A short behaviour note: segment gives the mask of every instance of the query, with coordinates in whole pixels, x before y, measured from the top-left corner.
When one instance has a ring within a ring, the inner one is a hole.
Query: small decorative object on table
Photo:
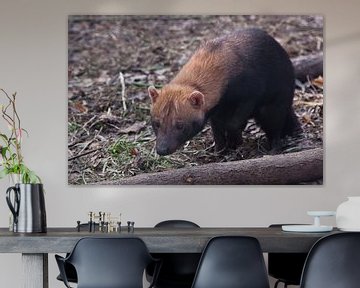
[[[288,232],[329,232],[333,230],[333,226],[321,225],[320,222],[320,217],[329,216],[335,216],[335,212],[333,211],[308,211],[307,214],[314,217],[314,223],[311,225],[308,224],[304,225],[282,225],[282,230]]]
[[[337,226],[340,230],[345,231],[360,231],[360,196],[355,196],[351,197],[348,197],[348,200],[340,204],[337,209],[336,214],[336,220]]]
[[[96,213],[92,211],[88,211],[88,222],[86,223],[81,224],[81,221],[77,221],[77,231],[81,233],[81,228],[85,228],[89,232],[98,232],[96,231],[109,233],[112,232],[121,232],[121,213],[117,215],[119,216],[114,216],[109,212],[105,213],[100,211]]]
[[[24,134],[28,134],[26,130],[22,128],[20,119],[16,107],[16,93],[10,95],[1,88],[0,92],[5,96],[7,103],[4,105],[0,103],[1,115],[9,129],[8,133],[0,132],[0,155],[1,159],[0,166],[0,179],[10,175],[14,185],[7,189],[6,196],[6,200],[13,217],[9,229],[15,232],[29,233],[46,232],[47,228],[46,223],[46,217],[44,193],[43,186],[39,177],[25,165],[21,149],[22,141]]]

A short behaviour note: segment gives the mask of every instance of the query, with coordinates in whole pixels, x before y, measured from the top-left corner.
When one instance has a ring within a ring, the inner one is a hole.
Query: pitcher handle
[[[14,185],[13,187],[9,187],[6,192],[6,200],[10,210],[12,213],[14,217],[14,223],[16,224],[18,220],[19,211],[20,197],[20,192]],[[10,196],[11,196],[11,191],[14,191],[14,205],[12,204]]]

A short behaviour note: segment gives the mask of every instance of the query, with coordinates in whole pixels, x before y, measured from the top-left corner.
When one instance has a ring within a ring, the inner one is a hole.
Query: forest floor
[[[223,162],[262,157],[268,153],[267,141],[263,131],[251,119],[243,133],[244,142],[238,149],[224,155],[215,152],[211,130],[209,126],[175,153],[168,156],[158,156],[154,148],[156,139],[150,123],[150,101],[147,91],[147,86],[154,85],[160,87],[169,82],[186,62],[202,41],[226,34],[240,28],[257,27],[266,31],[281,43],[291,58],[303,55],[313,54],[323,50],[323,17],[317,16],[140,16],[70,16],[68,33],[68,183],[73,185],[86,184],[94,184],[139,174],[199,165],[212,162]],[[300,137],[288,138],[282,152],[286,153],[319,147],[323,146],[323,84],[322,77],[305,83],[297,82],[293,106],[304,131]]]

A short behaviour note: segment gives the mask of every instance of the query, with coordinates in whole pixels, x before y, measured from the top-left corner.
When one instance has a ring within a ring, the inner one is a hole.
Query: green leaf
[[[0,137],[2,138],[4,142],[8,142],[8,137],[4,134],[0,133]]]
[[[9,172],[9,173],[18,174],[22,174],[21,168],[18,164],[15,164],[11,165],[9,168],[8,166]]]
[[[34,184],[41,183],[41,179],[31,170],[23,164],[20,164],[19,167],[19,171],[21,175],[22,179],[22,182],[26,184],[31,183],[29,184]]]
[[[41,183],[41,181],[39,177],[32,171],[29,170],[28,176],[29,178],[30,183],[34,184],[39,183]]]
[[[9,173],[8,169],[6,168],[4,168],[4,169],[0,171],[0,179],[2,179],[8,175]]]
[[[4,159],[6,159],[6,155],[9,150],[9,148],[7,147],[2,147],[1,150],[1,154]]]

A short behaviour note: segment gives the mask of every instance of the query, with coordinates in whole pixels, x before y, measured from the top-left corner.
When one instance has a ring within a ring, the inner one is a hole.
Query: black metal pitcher
[[[6,200],[9,207],[13,215],[14,220],[13,223],[13,232],[34,233],[38,233],[47,232],[45,203],[44,193],[42,184],[15,184],[15,186],[8,188],[6,192]],[[11,197],[12,192],[15,194]]]

